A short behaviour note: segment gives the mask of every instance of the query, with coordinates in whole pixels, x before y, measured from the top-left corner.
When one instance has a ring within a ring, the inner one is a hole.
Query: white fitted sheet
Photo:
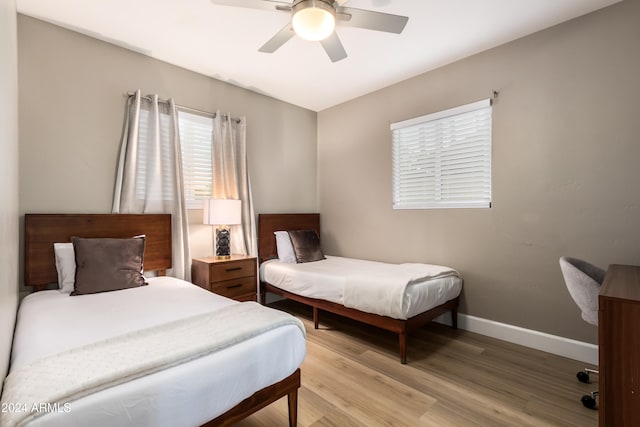
[[[29,427],[48,426],[192,426],[199,425],[225,412],[256,391],[285,378],[297,369],[306,355],[305,337],[295,325],[275,329],[223,350],[147,376],[97,392],[70,403],[69,411],[48,413],[28,423]],[[55,290],[35,293],[24,298],[19,311],[12,353],[11,370],[42,357],[132,331],[213,310],[238,302],[211,293],[189,283],[169,277],[148,278],[149,286],[90,295],[70,296]]]
[[[299,264],[284,263],[274,259],[263,262],[260,267],[260,280],[292,293],[310,298],[321,299],[343,305],[344,290],[348,275],[357,272],[366,272],[367,268],[385,263],[333,256],[326,256],[325,260]],[[458,296],[462,288],[462,278],[455,276],[447,276],[409,284],[406,288],[400,319],[407,319],[444,303]]]

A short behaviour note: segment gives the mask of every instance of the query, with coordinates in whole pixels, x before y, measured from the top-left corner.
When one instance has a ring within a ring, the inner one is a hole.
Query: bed
[[[385,268],[379,263],[326,256],[325,260],[301,264],[289,264],[278,261],[275,233],[281,231],[304,230],[313,230],[320,236],[320,218],[318,213],[294,214],[259,214],[258,246],[260,266],[260,287],[261,301],[265,303],[267,293],[271,293],[312,306],[314,327],[318,328],[320,310],[337,314],[399,334],[399,355],[402,365],[407,363],[407,335],[444,313],[451,312],[452,327],[457,329],[457,312],[462,284],[462,278],[453,270],[438,266],[424,265],[425,268],[438,267],[440,272],[417,286],[406,286],[418,292],[412,297],[413,303],[406,303],[410,298],[404,294],[402,308],[398,310],[379,310],[360,309],[355,305],[345,306],[344,297],[348,292],[344,289],[346,273],[352,263],[357,263],[360,268],[375,271],[379,268]],[[429,292],[437,294],[437,298],[423,298]],[[375,295],[370,295],[368,299],[375,299]],[[438,287],[435,293],[432,286]],[[330,269],[325,268],[322,264],[326,264]]]
[[[26,214],[25,219],[25,283],[40,290],[25,297],[19,309],[9,371],[3,391],[0,425],[55,426],[81,425],[102,426],[159,426],[230,425],[284,396],[288,396],[289,426],[297,424],[297,391],[300,386],[300,365],[306,353],[304,327],[294,317],[275,319],[276,310],[263,311],[261,306],[253,302],[241,303],[214,294],[187,282],[164,276],[164,272],[171,267],[170,215],[122,215],[100,214],[88,215]],[[57,290],[41,290],[46,284],[58,282],[53,249],[54,242],[68,242],[72,235],[86,238],[107,237],[128,239],[145,234],[144,272],[159,271],[158,277],[146,277],[148,285],[113,291],[70,296]],[[103,369],[110,373],[106,385],[97,385],[94,372]],[[266,318],[273,327],[252,329],[251,322],[263,324]]]

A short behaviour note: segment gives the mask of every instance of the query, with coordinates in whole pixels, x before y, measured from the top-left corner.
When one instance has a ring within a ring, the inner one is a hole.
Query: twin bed
[[[407,335],[446,312],[451,312],[453,328],[457,328],[457,311],[462,284],[462,279],[456,271],[447,267],[424,264],[389,264],[327,256],[323,259],[311,262],[286,262],[278,252],[275,233],[283,231],[310,230],[320,237],[320,214],[310,213],[306,214],[260,214],[258,220],[258,246],[260,266],[260,283],[261,301],[265,302],[267,291],[311,306],[313,310],[314,327],[318,329],[320,309],[331,312],[381,328],[398,334],[400,362],[405,364],[407,359]]]
[[[297,391],[300,385],[300,365],[306,353],[304,327],[292,316],[252,303],[240,303],[211,293],[189,283],[165,276],[147,277],[148,285],[119,290],[71,296],[58,290],[45,290],[26,296],[20,307],[14,338],[10,371],[5,381],[2,397],[1,426],[164,426],[230,425],[285,395],[289,400],[289,425],[297,425]],[[145,233],[144,270],[164,273],[171,265],[170,215],[25,215],[25,284],[40,287],[58,281],[52,244],[70,241],[71,236],[128,238]]]

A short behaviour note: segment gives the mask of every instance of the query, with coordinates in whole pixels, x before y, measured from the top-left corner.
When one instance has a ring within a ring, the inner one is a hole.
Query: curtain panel
[[[231,226],[231,252],[236,253],[257,256],[257,238],[255,218],[251,190],[246,148],[246,118],[232,118],[230,114],[223,115],[218,111],[215,115],[213,123],[212,148],[212,173],[213,177],[212,198],[221,199],[240,199],[242,206],[242,224]]]
[[[190,281],[190,265],[188,223],[184,193],[181,152],[178,125],[177,111],[173,100],[160,101],[157,95],[143,96],[138,89],[134,95],[128,97],[114,191],[112,212],[136,214],[149,213],[170,213],[172,217],[172,269],[167,273],[177,278]]]

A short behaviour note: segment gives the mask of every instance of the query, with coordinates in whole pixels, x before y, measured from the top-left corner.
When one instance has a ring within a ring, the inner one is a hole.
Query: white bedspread
[[[277,260],[270,260],[260,264],[260,279],[286,291],[309,298],[322,299],[368,312],[389,316],[398,319],[407,319],[446,302],[458,296],[462,288],[462,279],[456,271],[447,267],[424,264],[393,264],[332,256],[327,256],[325,260],[307,263],[295,264],[284,263]],[[357,296],[365,291],[367,295]]]
[[[299,320],[285,313],[269,309],[252,301],[228,306],[219,310],[144,329],[60,353],[34,362],[11,372],[5,381],[2,398],[2,406],[6,408],[9,402],[19,402],[26,408],[37,407],[42,402],[59,406],[91,393],[218,351],[283,325],[297,325],[304,335],[304,327]],[[0,411],[0,426],[5,427],[20,426],[29,419],[42,415],[39,411]]]
[[[443,277],[454,276],[459,277],[457,271],[448,267],[428,264],[403,264],[369,263],[347,275],[344,294],[344,306],[375,314],[401,319],[404,315],[403,307],[407,287],[413,284]]]
[[[306,354],[304,336],[297,325],[288,325],[273,329],[223,349],[139,378],[116,385],[56,407],[45,407],[43,415],[27,422],[29,427],[71,426],[190,426],[199,425],[223,413],[258,390],[283,379],[295,371]],[[44,291],[27,296],[20,306],[12,354],[11,374],[43,358],[140,329],[151,327],[240,304],[234,301],[211,293],[189,283],[166,277],[149,278],[149,286],[99,294],[70,297],[57,291]],[[22,402],[12,402],[15,408]]]

